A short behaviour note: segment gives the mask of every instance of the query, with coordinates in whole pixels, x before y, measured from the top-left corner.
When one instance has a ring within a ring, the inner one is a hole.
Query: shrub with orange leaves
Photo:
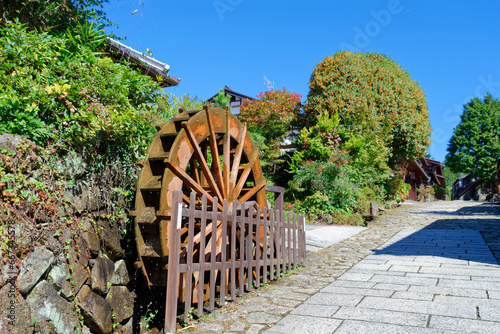
[[[241,105],[239,119],[247,123],[248,132],[263,136],[265,148],[261,160],[264,160],[264,167],[267,160],[276,170],[276,164],[283,162],[280,158],[282,155],[282,149],[294,141],[295,131],[301,110],[301,99],[302,95],[288,91],[285,87],[283,90],[275,90],[267,91],[258,95],[258,100],[251,101],[247,99]]]
[[[317,65],[309,82],[310,90],[305,107],[306,117],[310,123],[314,123],[317,116],[322,113],[338,114],[342,121],[352,118],[352,112],[357,113],[363,110],[375,110],[389,135],[388,146],[393,167],[397,161],[403,161],[423,156],[430,143],[431,126],[429,120],[428,109],[424,93],[420,87],[401,66],[387,56],[373,53],[342,51],[332,56],[327,57]]]
[[[258,95],[258,100],[251,101],[247,99],[244,101],[240,111],[240,120],[247,122],[249,132],[258,132],[267,139],[272,139],[283,140],[290,132],[291,128],[297,120],[301,106],[301,99],[302,95],[288,91],[285,87],[283,90],[275,90],[267,91]]]

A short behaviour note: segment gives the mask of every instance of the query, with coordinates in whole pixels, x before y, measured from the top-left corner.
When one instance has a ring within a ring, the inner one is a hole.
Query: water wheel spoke
[[[224,186],[222,173],[220,164],[219,163],[220,159],[218,149],[217,143],[217,139],[212,121],[207,108],[206,110],[206,116],[208,124],[209,134],[209,144],[211,149],[212,157],[212,164],[218,184],[219,184],[222,191],[223,197],[221,198],[228,198],[228,190]]]
[[[254,164],[258,157],[259,150],[257,148],[252,154],[240,177],[237,184],[233,190],[230,198],[230,202],[236,200],[239,196],[244,185],[252,169]]]
[[[230,179],[229,183],[230,187],[230,191],[232,191],[236,183],[237,179],[238,171],[240,164],[243,151],[245,136],[246,138],[247,128],[247,124],[245,123],[241,134],[239,143],[236,148],[233,160],[233,163],[230,175]]]
[[[192,178],[199,184],[201,184],[201,181],[197,165],[196,159],[194,158],[193,157],[190,161],[190,173]]]
[[[231,151],[230,142],[230,136],[229,131],[226,131],[223,138],[223,183],[228,195],[230,194],[229,180],[230,166],[230,149]],[[229,112],[227,112],[226,117],[226,127],[229,127]]]
[[[203,173],[209,185],[212,190],[218,197],[222,199],[222,194],[219,189],[213,177],[204,155],[203,154],[195,137],[188,123],[184,122],[182,125],[193,148],[195,157],[198,162]]]
[[[193,275],[193,287],[197,287],[199,284],[199,272],[194,272]],[[193,301],[194,303],[198,303],[198,290],[199,289],[195,288],[193,290]]]
[[[193,242],[195,245],[199,245],[201,238],[201,232],[195,234],[193,238]],[[211,233],[212,229],[213,223],[206,224],[205,237]],[[208,246],[205,246],[206,249],[208,249]],[[218,228],[217,226],[216,228]]]
[[[183,202],[187,204],[188,206],[190,203],[190,198],[185,194],[183,194]]]
[[[215,254],[216,258],[221,254],[222,250],[222,222],[218,223],[216,229],[216,236],[215,240],[216,244]],[[211,250],[213,239],[213,237],[211,237],[205,248],[205,255],[207,256],[206,261],[210,260],[209,253],[211,257]],[[208,235],[208,231],[207,229],[207,233]]]
[[[240,198],[238,200],[240,203],[243,202],[247,201],[262,188],[264,187],[267,181],[268,180],[263,180],[253,187],[246,193]]]
[[[167,167],[178,177],[200,196],[205,195],[207,196],[207,199],[210,204],[214,204],[214,198],[194,180],[183,170],[179,167],[169,162],[166,162]],[[222,209],[222,205],[218,202],[218,206],[221,211]]]

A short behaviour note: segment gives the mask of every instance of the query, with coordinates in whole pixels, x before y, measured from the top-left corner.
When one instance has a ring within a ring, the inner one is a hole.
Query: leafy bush
[[[99,26],[112,25],[110,21],[106,19],[105,13],[102,11],[103,3],[109,2],[109,0],[18,0],[14,1],[4,1],[0,2],[0,19],[7,21],[13,21],[17,20],[26,25],[32,29],[41,29],[55,33],[60,33],[79,25],[92,21],[96,22]]]
[[[172,93],[168,93],[158,97],[156,100],[158,107],[158,112],[162,115],[163,119],[162,123],[164,123],[179,113],[179,109],[192,110],[201,110],[205,104],[205,102],[196,96],[191,96],[188,94],[186,94],[181,97],[175,97]]]
[[[383,153],[389,153],[393,165],[398,162],[423,156],[427,147],[430,143],[430,135],[431,131],[425,95],[419,86],[401,66],[386,56],[374,53],[354,53],[347,51],[341,51],[332,56],[327,57],[317,65],[309,82],[310,90],[305,107],[309,122],[314,123],[318,115],[322,113],[338,114],[344,123],[348,124],[348,119],[353,117],[355,113],[375,111],[381,129],[379,138],[389,150]]]
[[[408,197],[409,192],[411,188],[410,184],[404,182],[403,177],[399,174],[397,174],[392,176],[386,181],[385,186],[386,191],[387,195],[387,200],[391,201],[402,202]]]
[[[92,184],[99,192],[106,205],[107,214],[122,212],[127,206],[118,205],[116,199],[123,196],[117,194],[125,194],[130,201],[133,197],[138,169],[136,162],[143,158],[156,131],[154,126],[167,121],[154,103],[159,96],[159,87],[152,79],[139,73],[126,64],[115,63],[111,58],[93,50],[103,41],[102,34],[89,25],[84,29],[74,29],[57,37],[45,32],[31,31],[18,23],[9,23],[0,28],[0,87],[0,132],[17,134],[29,139],[40,145],[52,145],[57,155],[64,159],[70,155],[76,155],[87,167],[81,182]]]
[[[320,220],[323,215],[331,215],[337,218],[336,223],[345,223],[349,217],[355,213],[362,214],[366,208],[358,206],[364,202],[360,201],[363,195],[362,189],[351,181],[349,176],[346,172],[345,165],[338,159],[325,162],[312,161],[304,164],[301,168],[298,169],[293,181],[290,184],[290,189],[299,200],[297,206],[299,212],[306,215],[312,220]],[[362,224],[362,219],[358,220],[354,219],[356,225]]]
[[[135,159],[143,153],[154,133],[154,122],[158,117],[152,104],[158,94],[158,86],[148,77],[144,76],[124,65],[115,63],[110,58],[100,57],[87,46],[79,44],[77,35],[55,37],[43,32],[29,31],[18,23],[10,23],[0,29],[0,54],[3,60],[0,64],[0,131],[21,135],[34,141],[39,144],[51,141],[57,141],[92,158],[115,151],[130,151]]]
[[[331,215],[339,222],[359,223],[372,202],[403,201],[408,194],[409,186],[403,182],[401,167],[407,159],[422,156],[430,142],[430,125],[425,97],[421,89],[399,65],[386,56],[372,53],[355,53],[343,51],[325,59],[316,66],[310,81],[310,90],[305,107],[305,126],[300,132],[297,142],[298,149],[292,157],[289,171],[296,174],[290,184],[294,190],[292,194],[300,201],[298,207],[313,219],[318,219],[323,214]]]
[[[320,161],[326,161],[340,152],[340,138],[337,133],[339,125],[339,116],[323,113],[318,116],[318,122],[313,126],[303,128],[300,133],[297,140],[297,147],[299,148],[292,157],[290,164],[290,171],[293,173],[297,172],[305,162],[313,160]]]
[[[288,158],[288,156],[283,149],[287,145],[292,144],[296,136],[295,132],[301,109],[300,94],[290,92],[285,88],[282,90],[275,90],[267,91],[258,95],[259,99],[254,101],[246,100],[242,104],[239,117],[241,121],[247,122],[248,131],[254,137],[263,139],[258,149],[261,149],[260,158],[266,177],[276,183],[284,185],[283,178],[288,179],[289,177],[282,166]]]

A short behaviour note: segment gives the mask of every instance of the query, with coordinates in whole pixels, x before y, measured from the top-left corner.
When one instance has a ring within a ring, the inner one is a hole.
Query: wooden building
[[[255,100],[255,98],[239,93],[233,90],[227,86],[225,86],[224,89],[224,93],[230,96],[231,97],[230,102],[231,109],[231,113],[237,115],[240,113],[240,106],[242,105],[243,101],[247,99],[251,101]],[[208,98],[207,102],[214,103],[215,102],[214,98],[219,94],[217,93],[209,99]]]
[[[481,182],[480,178],[474,177],[470,174],[468,174],[458,178],[454,183],[452,188],[452,192],[451,196],[453,200],[470,200],[479,199],[481,192],[480,188]]]
[[[419,200],[419,195],[418,191],[421,186],[432,186],[436,185],[442,188],[447,187],[443,173],[444,166],[439,161],[426,158],[420,158],[412,161],[408,161],[405,176],[405,182],[411,185],[408,199],[413,200]]]

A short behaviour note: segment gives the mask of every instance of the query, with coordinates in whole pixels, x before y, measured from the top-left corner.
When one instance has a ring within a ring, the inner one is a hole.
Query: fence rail
[[[276,279],[284,273],[304,263],[305,249],[305,216],[281,211],[282,203],[276,202],[275,209],[261,208],[251,203],[229,203],[224,199],[222,212],[218,212],[218,205],[216,196],[211,209],[207,206],[207,196],[202,197],[201,206],[196,204],[195,193],[191,193],[188,207],[183,207],[183,196],[181,191],[173,192],[171,219],[168,244],[169,252],[167,276],[165,326],[165,333],[175,333],[178,310],[186,323],[192,307],[196,306],[196,314],[201,317],[205,307],[210,311],[214,309],[216,303],[223,305],[227,298],[233,300],[245,292]],[[187,228],[187,238],[181,241],[181,229],[185,234]]]

